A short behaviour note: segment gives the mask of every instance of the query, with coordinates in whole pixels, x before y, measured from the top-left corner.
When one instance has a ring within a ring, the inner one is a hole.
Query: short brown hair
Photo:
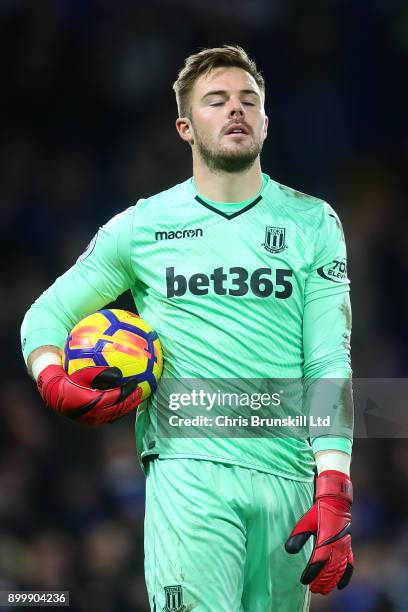
[[[177,80],[174,82],[173,87],[176,97],[179,115],[181,117],[188,116],[190,112],[190,94],[197,79],[202,75],[209,72],[214,69],[222,67],[234,67],[241,68],[246,71],[254,78],[264,96],[265,90],[265,82],[254,61],[250,59],[246,52],[239,45],[223,45],[222,47],[210,48],[204,49],[197,53],[186,58],[183,68],[179,72]]]

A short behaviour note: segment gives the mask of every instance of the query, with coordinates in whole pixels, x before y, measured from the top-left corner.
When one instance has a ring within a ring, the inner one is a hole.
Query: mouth
[[[236,124],[236,125],[231,126],[225,131],[225,135],[229,135],[227,136],[233,135],[240,136],[245,135],[249,135],[249,131],[248,130],[244,125],[240,124]]]

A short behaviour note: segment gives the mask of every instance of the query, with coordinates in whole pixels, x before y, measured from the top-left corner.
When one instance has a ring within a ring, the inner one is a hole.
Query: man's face
[[[252,76],[241,68],[218,68],[198,78],[194,86],[191,97],[190,136],[189,141],[206,164],[212,170],[228,172],[239,172],[250,167],[259,155],[266,137],[268,120],[265,115],[261,91]]]

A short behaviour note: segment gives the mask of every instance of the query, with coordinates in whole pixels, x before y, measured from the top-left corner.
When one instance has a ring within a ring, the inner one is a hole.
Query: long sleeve
[[[23,354],[26,362],[30,353],[37,348],[44,345],[63,347],[68,333],[79,320],[104,306],[116,298],[131,286],[133,281],[130,266],[121,253],[130,253],[129,243],[133,217],[134,207],[130,207],[110,220],[107,224],[101,227],[83,254],[72,267],[55,281],[34,303],[27,312],[22,323],[21,334]]]
[[[332,421],[329,435],[312,437],[313,451],[335,449],[350,452],[353,427],[353,406],[351,381],[350,345],[351,325],[351,312],[345,241],[340,221],[330,206],[326,204],[316,242],[315,256],[306,282],[303,327],[304,359],[304,376],[306,380],[306,401],[309,414],[323,416],[330,414]]]

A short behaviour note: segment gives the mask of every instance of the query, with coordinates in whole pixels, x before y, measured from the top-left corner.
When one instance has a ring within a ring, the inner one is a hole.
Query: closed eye
[[[251,102],[250,102],[245,101],[241,103],[246,106],[252,106],[250,107],[256,106],[256,104]],[[225,103],[223,102],[214,102],[216,103],[211,103],[210,106],[214,107],[223,105]]]

